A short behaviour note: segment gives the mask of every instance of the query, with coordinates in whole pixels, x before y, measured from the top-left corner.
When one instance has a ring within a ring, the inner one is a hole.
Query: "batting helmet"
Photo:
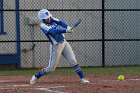
[[[46,19],[47,19],[51,17],[52,17],[52,15],[49,11],[45,9],[41,9],[38,13],[38,16],[39,20],[43,21],[41,20]]]

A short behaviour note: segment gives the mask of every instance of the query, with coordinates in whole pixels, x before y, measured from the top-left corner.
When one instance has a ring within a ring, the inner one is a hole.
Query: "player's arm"
[[[63,33],[70,33],[74,31],[70,29],[72,28],[70,28],[64,29],[66,28],[62,29],[57,29],[51,28],[50,30],[49,28],[49,32],[52,34]],[[69,26],[68,25],[68,27],[69,27]]]
[[[41,28],[44,33],[48,33],[48,32],[52,34],[64,33],[68,32],[72,32],[73,30],[66,28],[68,29],[64,28],[62,29],[53,27],[53,28],[49,26],[46,26],[46,25],[42,23],[41,26]],[[69,27],[69,26],[68,25],[68,27]]]
[[[52,34],[65,33],[66,33],[67,30],[65,29],[59,29],[51,28],[51,30],[50,28],[48,32]]]
[[[66,28],[66,32],[70,33],[73,32],[72,27],[71,28],[68,24],[67,26],[67,23],[63,21],[53,17],[52,20],[57,24],[65,28]]]
[[[52,18],[55,23],[63,27],[63,28],[67,28],[68,27],[67,23],[63,21],[56,18]]]

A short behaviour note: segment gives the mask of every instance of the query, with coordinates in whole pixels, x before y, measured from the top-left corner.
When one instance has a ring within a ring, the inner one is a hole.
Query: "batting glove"
[[[67,30],[71,30],[72,27],[68,26],[67,29]]]
[[[68,26],[66,30],[67,33],[72,33],[73,31],[71,28],[73,27]]]

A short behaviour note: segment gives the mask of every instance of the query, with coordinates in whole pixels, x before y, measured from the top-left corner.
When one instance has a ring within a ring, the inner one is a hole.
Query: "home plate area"
[[[32,76],[1,76],[0,79],[0,93],[140,93],[140,87],[139,89],[140,83],[140,75],[136,74],[137,75],[125,75],[126,79],[124,81],[120,81],[116,79],[118,75],[106,75],[102,74],[98,75],[93,74],[95,75],[89,74],[91,75],[87,75],[88,80],[89,78],[90,84],[88,84],[84,85],[80,83],[79,78],[74,75],[61,75],[49,76],[45,76],[39,79],[35,85],[30,85],[29,82]]]
[[[52,86],[54,85],[50,86],[52,85],[47,86],[49,85],[34,85],[32,86],[28,84],[19,84],[15,83],[17,84],[12,83],[14,84],[10,84],[6,83],[8,84],[0,85],[0,93],[45,93],[43,92],[48,93],[67,93],[69,92],[65,92],[64,89],[65,87],[69,87],[67,86],[58,85]]]

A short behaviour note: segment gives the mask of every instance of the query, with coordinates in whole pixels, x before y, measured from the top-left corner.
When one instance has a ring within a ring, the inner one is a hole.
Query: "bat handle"
[[[72,31],[74,27],[72,27],[71,29]]]

